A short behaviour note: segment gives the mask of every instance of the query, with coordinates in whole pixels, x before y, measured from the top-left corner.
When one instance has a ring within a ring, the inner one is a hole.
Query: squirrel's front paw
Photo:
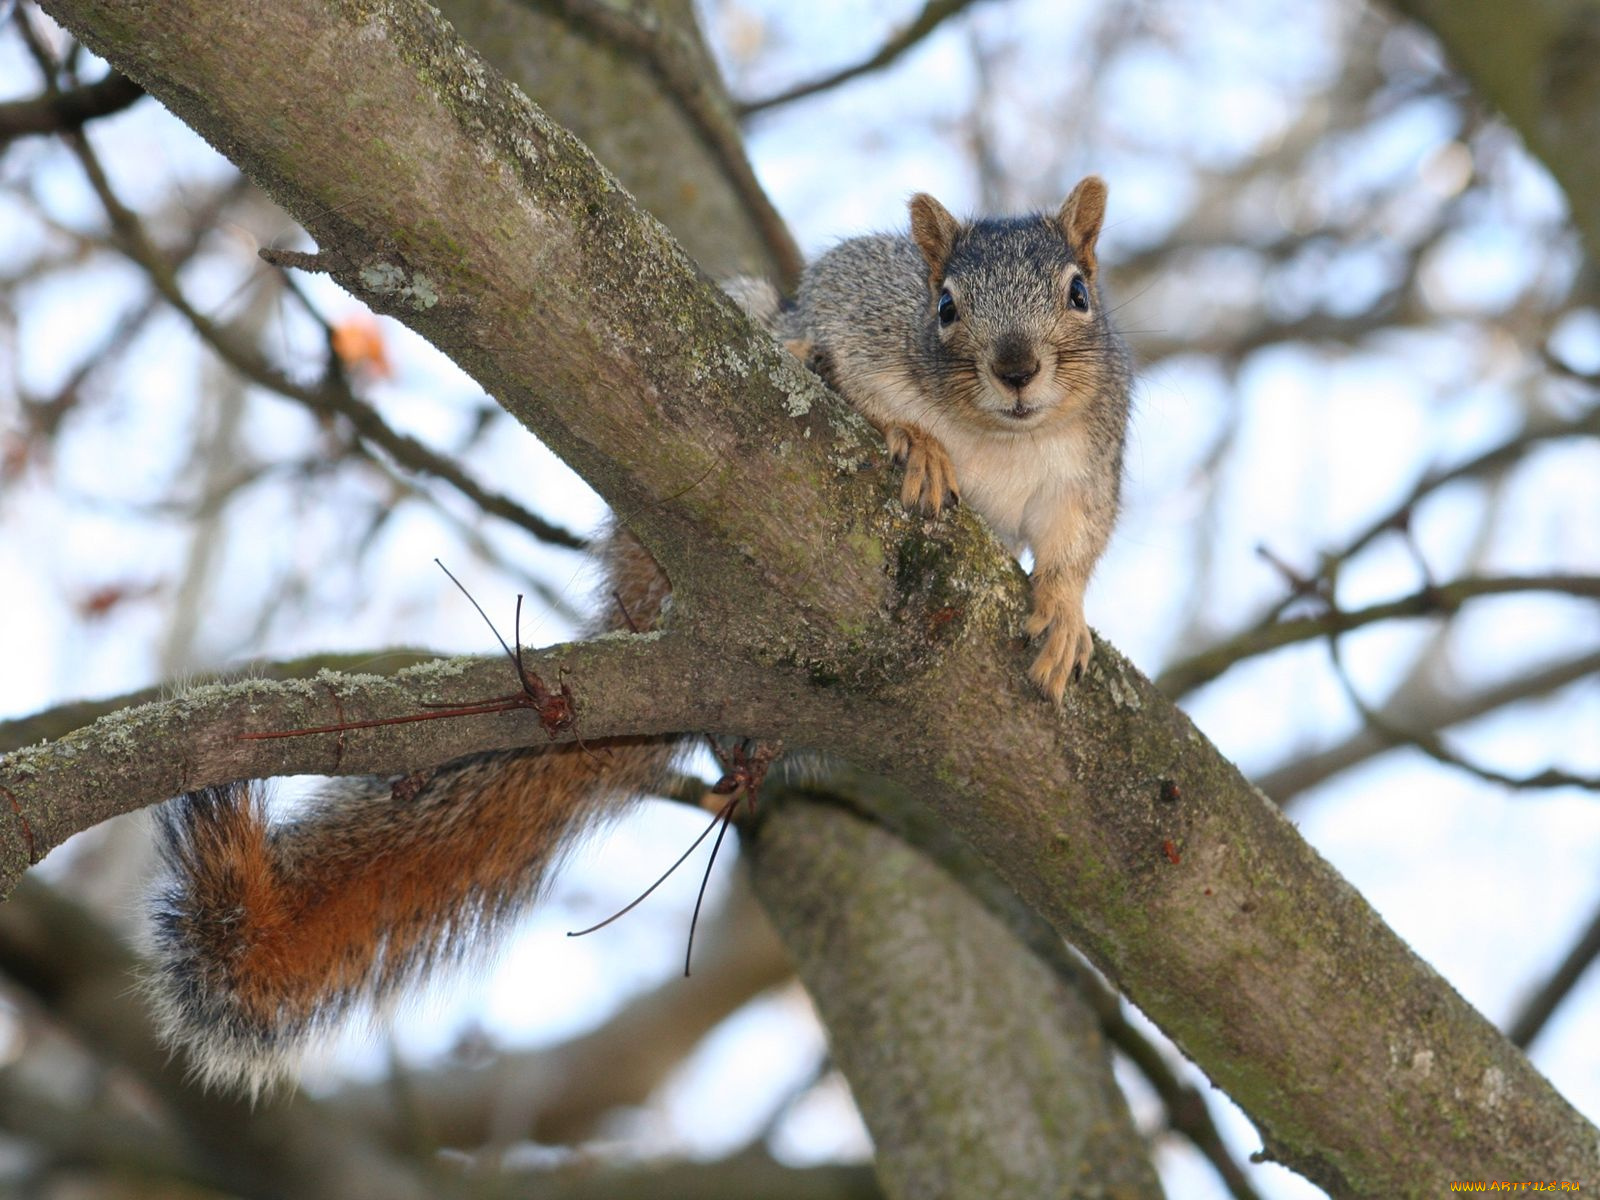
[[[890,426],[885,432],[885,439],[892,459],[906,468],[900,499],[908,510],[925,512],[937,517],[945,505],[956,506],[960,499],[953,463],[944,447],[936,438],[917,428],[905,426]]]
[[[1035,605],[1025,628],[1030,637],[1045,635],[1044,642],[1029,672],[1031,680],[1053,702],[1060,703],[1067,683],[1080,678],[1087,667],[1093,652],[1092,638],[1083,614],[1081,601],[1057,594],[1049,585],[1036,585]]]

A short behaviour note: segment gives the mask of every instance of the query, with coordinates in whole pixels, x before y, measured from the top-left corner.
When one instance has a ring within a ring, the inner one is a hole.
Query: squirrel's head
[[[967,406],[993,426],[1022,431],[1072,412],[1099,393],[1108,372],[1118,369],[1114,337],[1101,311],[1095,247],[1105,212],[1107,189],[1100,177],[1088,176],[1075,186],[1056,214],[960,223],[931,195],[918,194],[910,201],[911,235],[928,265],[928,293],[923,342],[939,356],[944,399]]]

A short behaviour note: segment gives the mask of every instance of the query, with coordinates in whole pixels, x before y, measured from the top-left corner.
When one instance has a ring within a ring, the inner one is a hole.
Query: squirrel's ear
[[[919,192],[910,199],[911,234],[928,264],[931,282],[936,282],[944,275],[944,267],[953,249],[959,230],[959,223],[933,196]]]
[[[1087,274],[1093,274],[1096,266],[1095,243],[1101,229],[1106,206],[1107,186],[1099,176],[1089,175],[1079,182],[1064,201],[1057,217],[1057,221],[1080,265]]]

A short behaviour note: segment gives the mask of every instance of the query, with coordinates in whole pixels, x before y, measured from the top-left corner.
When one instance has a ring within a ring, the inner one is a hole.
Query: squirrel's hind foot
[[[943,445],[933,436],[914,426],[892,425],[885,430],[885,440],[892,459],[906,469],[901,495],[902,502],[908,510],[938,517],[945,506],[956,507],[961,501],[953,463]]]

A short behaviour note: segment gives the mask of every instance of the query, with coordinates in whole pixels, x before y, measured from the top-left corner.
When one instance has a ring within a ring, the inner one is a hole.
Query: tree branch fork
[[[866,427],[721,297],[585,149],[473,56],[426,5],[358,6],[291,0],[272,6],[118,5],[89,0],[45,0],[51,14],[233,158],[307,226],[346,287],[429,337],[601,491],[675,581],[666,632],[554,648],[526,660],[548,685],[573,688],[579,736],[698,729],[764,735],[833,752],[902,783],[967,840],[1038,913],[1102,968],[1258,1121],[1272,1154],[1340,1195],[1406,1195],[1449,1177],[1600,1177],[1596,1131],[1401,941],[1146,678],[1102,642],[1088,677],[1059,711],[1028,691],[1019,629],[1026,584],[971,515],[927,524],[901,512]],[[398,684],[322,680],[137,709],[0,764],[1,868],[14,874],[30,855],[13,807],[27,813],[34,854],[135,794],[155,799],[219,774],[411,769],[467,750],[533,743],[547,735],[524,713],[381,727],[333,735],[239,743],[240,731],[326,726],[335,691],[346,719],[507,693],[514,678],[504,660],[428,668]]]

